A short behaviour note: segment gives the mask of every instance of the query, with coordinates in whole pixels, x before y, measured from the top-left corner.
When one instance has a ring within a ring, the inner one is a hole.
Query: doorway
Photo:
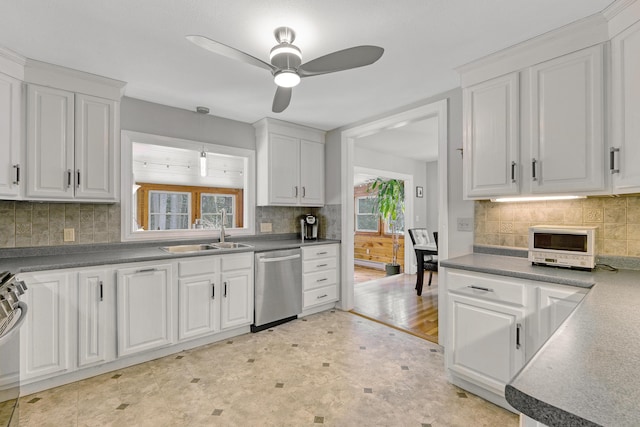
[[[442,100],[437,102],[413,109],[346,130],[342,134],[342,174],[341,178],[342,186],[342,240],[343,244],[342,259],[342,283],[340,308],[351,311],[354,307],[354,254],[352,249],[354,245],[354,192],[353,179],[357,162],[355,156],[357,140],[384,131],[398,128],[424,119],[435,118],[437,125],[438,164],[437,168],[438,184],[440,189],[437,200],[439,214],[436,229],[440,232],[439,251],[446,258],[447,250],[447,236],[445,232],[447,213],[447,137],[447,100]],[[413,205],[413,197],[408,197],[411,213],[405,212],[405,225],[407,229],[414,226]],[[410,238],[405,243],[405,254],[413,256],[413,250]],[[415,273],[413,258],[410,263],[406,263],[408,273]],[[406,277],[412,290],[415,284],[415,275]],[[412,182],[406,194],[414,195],[414,186]],[[439,296],[433,296],[437,302]],[[436,285],[433,293],[437,294]],[[413,267],[413,271],[408,270]]]

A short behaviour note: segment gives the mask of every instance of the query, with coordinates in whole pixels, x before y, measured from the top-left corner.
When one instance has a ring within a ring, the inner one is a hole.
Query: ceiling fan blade
[[[274,98],[272,108],[273,113],[279,113],[285,110],[288,106],[290,102],[292,93],[292,88],[287,88],[278,86]]]
[[[234,48],[200,35],[187,35],[186,39],[199,46],[214,53],[259,67],[263,68],[271,72],[276,71],[275,67],[265,62],[246,53]]]
[[[318,58],[301,65],[298,69],[298,74],[302,77],[306,77],[330,73],[369,65],[374,63],[382,56],[384,49],[380,47],[367,45],[362,45],[334,52]]]

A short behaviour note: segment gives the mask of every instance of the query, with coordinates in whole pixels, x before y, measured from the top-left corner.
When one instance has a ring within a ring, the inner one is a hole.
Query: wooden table
[[[438,255],[437,245],[434,243],[429,243],[424,245],[414,245],[414,249],[416,253],[417,263],[418,268],[417,275],[417,280],[416,287],[417,293],[420,297],[422,291],[424,279],[424,260],[426,256]]]

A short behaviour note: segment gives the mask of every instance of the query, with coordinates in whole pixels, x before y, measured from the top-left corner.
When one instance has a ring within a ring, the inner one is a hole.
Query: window
[[[222,194],[201,193],[200,207],[200,217],[206,228],[207,227],[219,229],[222,215],[221,211],[224,207],[226,214],[226,223],[224,224],[225,228],[231,228],[236,227],[235,214],[235,196]]]
[[[404,213],[400,212],[396,221],[396,233],[402,235],[404,234]],[[385,225],[384,229],[386,234],[392,234],[392,232],[391,227],[389,223],[385,221]]]
[[[378,214],[374,211],[375,203],[375,198],[371,197],[358,197],[356,200],[356,231],[361,232],[379,232],[379,225]]]
[[[150,230],[171,230],[190,229],[191,208],[191,194],[184,192],[173,192],[149,191],[148,210],[149,215],[148,222]]]

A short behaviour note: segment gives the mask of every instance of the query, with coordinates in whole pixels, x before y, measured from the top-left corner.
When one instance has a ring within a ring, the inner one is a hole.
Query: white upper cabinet
[[[533,66],[530,71],[531,85],[530,95],[531,153],[531,193],[554,193],[596,191],[605,190],[604,163],[604,108],[603,45],[598,45]]]
[[[75,200],[80,199],[101,201],[116,200],[116,121],[117,107],[115,101],[32,84],[27,87],[27,197],[35,199],[64,200]]]
[[[0,196],[4,199],[17,199],[21,197],[20,185],[22,134],[21,118],[22,98],[22,84],[19,80],[9,76],[0,72]]]
[[[263,206],[269,205],[282,206],[324,206],[324,172],[325,168],[324,153],[324,132],[314,129],[296,125],[272,119],[263,119],[253,125],[256,129],[257,161],[257,204]]]
[[[613,194],[640,192],[640,131],[640,21],[613,38],[611,42],[612,64],[612,122],[609,166],[613,181]]]
[[[519,194],[518,176],[520,119],[519,114],[519,73],[515,72],[463,89],[464,107],[464,157],[465,187],[467,196],[491,196],[497,194]]]

